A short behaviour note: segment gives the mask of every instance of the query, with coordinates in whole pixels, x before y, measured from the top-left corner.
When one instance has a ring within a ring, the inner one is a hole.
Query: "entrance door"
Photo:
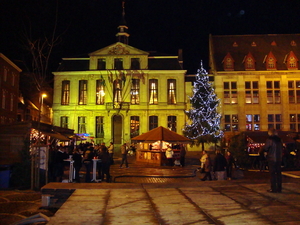
[[[113,140],[114,144],[121,144],[122,140],[122,117],[119,115],[114,115],[113,118],[112,123],[113,121]]]

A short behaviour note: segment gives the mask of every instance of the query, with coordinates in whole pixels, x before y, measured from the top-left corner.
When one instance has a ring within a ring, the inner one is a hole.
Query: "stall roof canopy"
[[[244,132],[245,136],[249,138],[255,143],[265,143],[268,137],[268,132],[266,131],[256,131],[252,132],[248,131],[250,132]],[[288,143],[296,141],[292,138],[297,134],[287,131],[278,131],[278,135],[282,140],[284,143]]]
[[[190,142],[190,139],[189,139],[170,130],[161,126],[156,128],[155,128],[145,133],[131,139],[132,140],[134,141],[149,142],[161,141],[177,143],[182,142]]]

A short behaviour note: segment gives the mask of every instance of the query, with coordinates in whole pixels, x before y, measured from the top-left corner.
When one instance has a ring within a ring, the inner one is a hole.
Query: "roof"
[[[272,52],[274,56],[277,60],[277,70],[286,70],[287,68],[284,60],[287,54],[293,51],[297,58],[300,60],[300,34],[266,34],[262,35],[236,35],[210,36],[210,54],[213,58],[215,69],[218,71],[224,71],[222,62],[227,54],[230,53],[234,61],[234,71],[245,71],[243,61],[245,57],[248,53],[252,54],[255,60],[256,64],[256,70],[267,70],[264,62],[265,56]],[[291,44],[294,41],[296,43],[296,47]]]

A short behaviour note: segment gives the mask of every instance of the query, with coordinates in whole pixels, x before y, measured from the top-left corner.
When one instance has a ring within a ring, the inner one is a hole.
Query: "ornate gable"
[[[285,64],[286,62],[287,69],[290,70],[298,70],[298,66],[299,62],[298,58],[296,56],[293,51],[290,51],[290,52],[287,56],[284,62]]]
[[[252,54],[249,52],[245,57],[243,61],[245,68],[245,70],[255,70],[255,60]]]
[[[265,64],[266,62],[266,69],[269,70],[277,70],[277,60],[271,51],[270,51],[268,55],[266,55],[264,62]]]
[[[234,70],[234,60],[230,53],[228,52],[224,59],[223,58],[222,64],[223,62],[223,67],[225,71],[230,71]]]

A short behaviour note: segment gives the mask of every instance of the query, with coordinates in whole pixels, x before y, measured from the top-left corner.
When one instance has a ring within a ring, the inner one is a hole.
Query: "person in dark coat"
[[[58,151],[55,152],[54,159],[53,167],[54,171],[53,174],[54,176],[53,180],[56,182],[62,182],[63,177],[64,173],[64,160],[68,158],[68,154],[65,152],[63,147],[59,147]]]
[[[185,162],[186,150],[185,146],[182,144],[180,146],[180,163],[181,167],[184,167],[185,166]]]
[[[92,146],[88,146],[84,154],[84,158],[83,162],[86,168],[86,172],[85,181],[86,182],[88,183],[91,182],[91,169],[92,171],[93,164],[92,160],[94,156],[94,150]]]
[[[226,175],[225,174],[226,169],[227,165],[227,163],[226,158],[222,155],[220,150],[216,150],[216,154],[215,158],[213,172],[214,170],[215,175],[217,180],[225,180]]]
[[[278,135],[276,130],[272,128],[268,132],[269,137],[266,141],[265,146],[265,150],[267,153],[267,157],[268,166],[270,174],[271,188],[268,192],[279,193],[282,191],[282,180],[281,169],[282,157],[283,145],[282,141]]]
[[[208,179],[211,181],[212,179],[211,173],[212,165],[210,158],[208,154],[205,154],[204,156],[205,160],[204,162],[203,169],[205,174],[203,178],[200,180],[204,181]]]
[[[226,171],[227,179],[230,180],[232,179],[232,171],[235,166],[235,161],[230,151],[228,151],[227,150],[226,155],[225,157],[227,162]]]
[[[82,168],[82,156],[80,152],[79,153],[79,149],[75,148],[73,152],[73,156],[72,157],[74,161],[74,162],[73,166],[74,164],[75,174],[75,180],[78,184],[80,181],[80,175],[79,177],[81,166]]]
[[[106,177],[106,182],[110,182],[110,177],[111,179],[110,172],[111,158],[106,147],[104,148],[102,148],[99,157],[101,160],[101,180],[104,181],[104,177]]]

